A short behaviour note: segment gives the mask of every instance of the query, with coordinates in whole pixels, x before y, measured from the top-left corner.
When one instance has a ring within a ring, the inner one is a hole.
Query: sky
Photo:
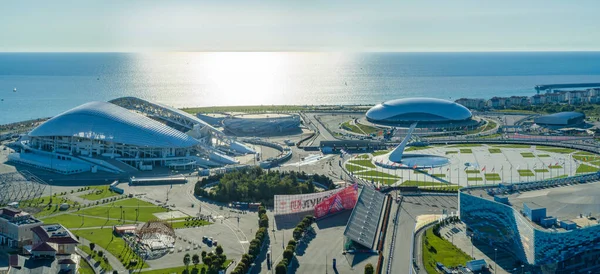
[[[0,52],[53,52],[57,51],[108,52],[199,51],[331,51],[346,52],[379,51],[583,51],[600,50],[600,21],[596,18],[600,7],[600,0],[565,1],[561,0],[515,0],[493,1],[469,0],[398,0],[388,1],[320,0],[290,1],[286,0],[270,1],[239,0],[191,1],[117,0],[88,1],[70,0],[36,1],[21,0],[17,1],[3,1],[0,5]]]

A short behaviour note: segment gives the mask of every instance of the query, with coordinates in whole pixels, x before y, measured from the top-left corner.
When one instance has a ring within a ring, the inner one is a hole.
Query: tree
[[[268,227],[268,221],[269,221],[267,216],[266,215],[262,215],[262,216],[259,221],[259,227]]]
[[[212,256],[209,254],[206,255],[206,256],[202,258],[202,260],[203,264],[204,264],[208,266],[210,266],[212,262]]]
[[[95,243],[91,242],[90,242],[89,246],[92,251],[94,251],[95,247]]]
[[[113,270],[112,274],[113,273],[114,274],[118,274],[118,271],[117,270]]]
[[[291,261],[291,260],[293,256],[293,250],[288,248],[286,248],[286,249],[283,253],[283,257],[289,261]]]
[[[190,257],[189,253],[186,253],[183,259],[183,263],[185,264],[186,268],[187,270],[190,263]]]
[[[223,249],[221,245],[219,245],[215,248],[217,249],[215,250],[217,255],[219,255],[223,254]]]
[[[373,274],[374,272],[374,268],[372,264],[371,263],[367,263],[369,264],[365,265],[364,274]]]
[[[275,273],[278,274],[287,274],[287,267],[281,263],[277,264],[277,265],[275,269]]]
[[[202,251],[201,255],[201,259],[202,258],[206,257],[207,253],[206,251]]]
[[[200,262],[200,256],[199,258],[198,254],[194,254],[192,257],[192,263],[194,264],[194,268],[197,268],[197,264],[201,263]]]

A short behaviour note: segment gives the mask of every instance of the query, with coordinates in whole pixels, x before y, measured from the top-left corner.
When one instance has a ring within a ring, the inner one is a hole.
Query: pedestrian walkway
[[[98,245],[97,244],[94,250],[98,251],[102,250],[104,254],[108,260],[108,263],[112,266],[113,270],[115,270],[119,273],[129,273],[129,272],[122,264],[119,259],[118,259],[113,255],[109,252]],[[79,240],[80,244],[89,246],[90,242],[90,241],[86,239],[81,237]]]

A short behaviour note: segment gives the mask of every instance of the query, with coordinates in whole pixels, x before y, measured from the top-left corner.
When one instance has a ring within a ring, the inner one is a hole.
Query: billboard
[[[341,188],[332,190],[315,193],[308,194],[286,195],[275,195],[274,198],[275,215],[282,215],[299,213],[304,212],[308,212],[312,213],[316,205],[320,203],[326,198],[338,192],[344,190]]]
[[[317,218],[321,218],[327,215],[336,213],[340,211],[354,208],[357,202],[358,198],[358,188],[357,184],[353,184],[330,196],[324,199],[318,204],[314,207],[314,216]]]

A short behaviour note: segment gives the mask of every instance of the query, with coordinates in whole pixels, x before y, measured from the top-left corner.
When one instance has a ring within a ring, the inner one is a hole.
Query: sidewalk
[[[98,245],[97,244],[94,250],[98,251],[102,250],[107,258],[108,259],[108,263],[112,266],[113,270],[119,271],[117,272],[119,273],[129,273],[129,271],[124,267],[120,261],[120,260],[115,257],[109,252]],[[89,246],[90,241],[82,237],[80,237],[79,242],[80,240],[80,244]]]

